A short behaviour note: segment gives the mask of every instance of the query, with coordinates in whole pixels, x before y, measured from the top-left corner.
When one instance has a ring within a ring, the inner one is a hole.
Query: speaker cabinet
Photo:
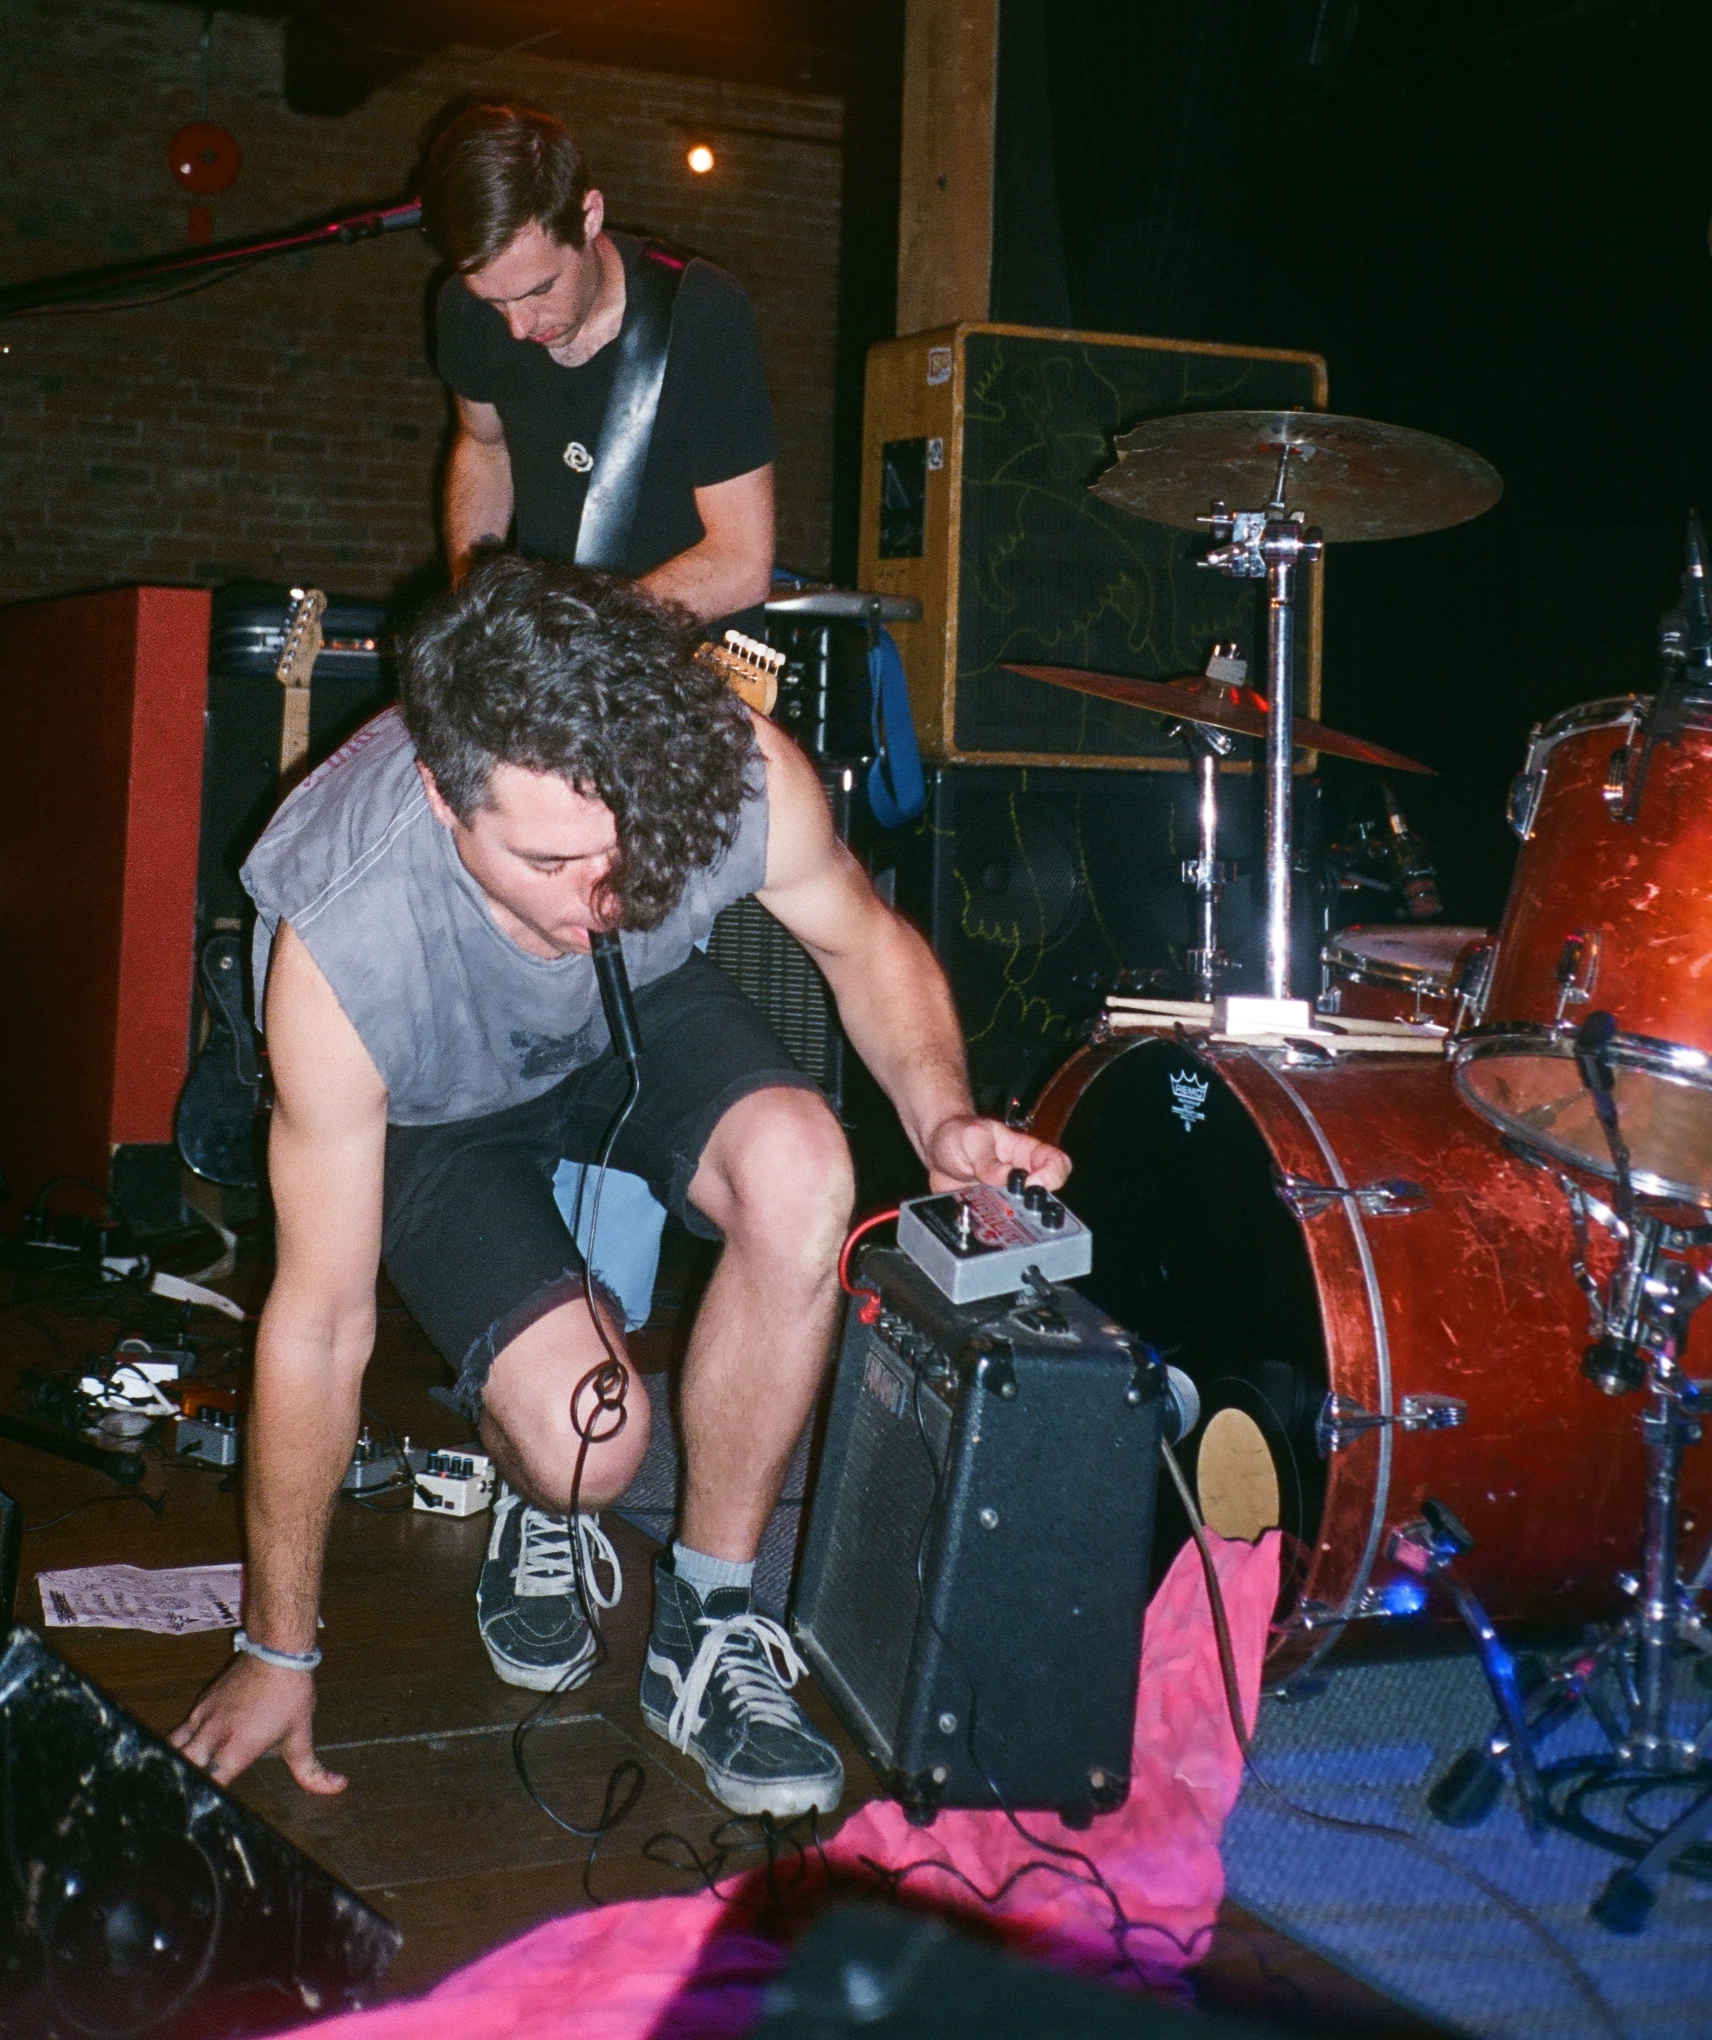
[[[1003,671],[1003,662],[1050,663],[1160,679],[1201,671],[1214,641],[1238,640],[1258,673],[1264,649],[1264,587],[1199,568],[1208,537],[1143,521],[1090,495],[1088,485],[1114,461],[1113,439],[1149,417],[1188,411],[1325,407],[1325,362],[1312,354],[988,324],[964,324],[878,344],[868,354],[858,578],[863,589],[921,600],[921,622],[895,626],[924,756],[952,761],[1181,769],[1181,753],[1156,718]],[[1320,569],[1301,576],[1298,695],[1305,714],[1319,714]],[[1208,473],[1208,502],[1220,492],[1217,473]]]
[[[0,1882],[0,2034],[34,2039],[212,2040],[277,2031],[366,2003],[401,1941],[396,1929],[122,1711],[28,1630],[17,1628],[0,1660],[0,1822],[10,1874]]]
[[[717,916],[706,951],[752,1000],[798,1065],[819,1084],[836,1112],[843,1108],[846,1074],[846,1046],[829,988],[807,952],[754,897],[738,901]],[[855,768],[827,766],[819,774],[839,837],[849,842],[857,794]]]
[[[927,936],[948,974],[963,1024],[977,1106],[1001,1117],[1014,1101],[1029,1099],[1113,989],[1150,989],[1175,998],[1189,995],[1183,960],[1194,933],[1193,895],[1182,881],[1182,862],[1199,854],[1195,785],[1188,775],[939,765],[929,770],[929,804],[920,822],[883,838],[873,851],[876,875]],[[1227,989],[1261,987],[1263,790],[1259,775],[1222,777],[1219,859],[1233,872],[1221,909],[1221,943],[1237,964]],[[1295,886],[1294,982],[1315,985],[1325,903],[1311,874],[1319,835],[1319,781],[1297,780],[1296,841],[1305,866]]]

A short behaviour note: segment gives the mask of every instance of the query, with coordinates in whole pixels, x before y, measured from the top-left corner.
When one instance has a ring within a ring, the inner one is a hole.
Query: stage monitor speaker
[[[749,996],[798,1065],[818,1083],[836,1112],[841,1110],[844,1098],[846,1045],[828,986],[807,952],[757,900],[750,896],[725,909],[716,919],[706,952]],[[849,842],[858,797],[854,768],[826,766],[819,774],[839,837]]]
[[[1195,783],[1188,776],[943,765],[929,769],[929,806],[919,822],[876,841],[872,860],[903,911],[926,933],[950,980],[967,1040],[972,1084],[979,1109],[1002,1116],[1017,1102],[1027,1102],[1114,989],[1190,997],[1184,954],[1194,938],[1194,897],[1182,877],[1183,862],[1199,854]],[[1237,966],[1226,982],[1230,990],[1258,989],[1262,981],[1262,780],[1251,774],[1222,780],[1220,859],[1233,872],[1221,906],[1221,939]],[[1297,781],[1294,979],[1302,988],[1316,987],[1325,904],[1318,871],[1319,781]]]
[[[1075,1290],[1044,1285],[1040,1296],[954,1307],[901,1251],[877,1248],[863,1256],[857,1284],[879,1296],[876,1311],[849,1310],[810,1513],[792,1624],[817,1681],[891,1793],[918,1819],[946,1806],[1054,1810],[1077,1826],[1122,1803],[1128,1792],[1142,1620],[1149,1585],[1156,1480],[1166,1396],[1164,1368]]]
[[[401,1941],[396,1929],[119,1708],[26,1628],[16,1628],[0,1661],[0,1827],[9,1874],[0,1883],[0,2035],[19,2040],[225,2040],[300,2025],[368,2002]]]
[[[1325,407],[1325,361],[1308,353],[965,323],[875,345],[867,362],[858,576],[862,589],[921,600],[922,621],[895,626],[924,756],[948,760],[1180,769],[1183,755],[1155,717],[1003,671],[1003,662],[1050,663],[1158,680],[1202,671],[1215,641],[1238,641],[1263,692],[1264,588],[1198,567],[1210,538],[1141,520],[1091,495],[1087,486],[1114,461],[1113,439],[1147,418],[1189,411]],[[1319,714],[1320,569],[1303,574],[1298,615],[1298,699],[1305,714]],[[1208,472],[1208,503],[1221,492],[1217,472]]]
[[[955,1929],[942,1914],[873,1904],[848,1904],[816,1923],[797,1945],[788,1968],[766,1991],[763,2017],[751,2040],[934,2040],[1164,2040],[1275,2040],[1287,2031],[1301,2040],[1305,2027],[1263,2025],[1094,1983],[1010,1954]]]

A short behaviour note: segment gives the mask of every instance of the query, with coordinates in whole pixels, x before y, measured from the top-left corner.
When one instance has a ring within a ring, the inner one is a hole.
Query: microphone
[[[1609,1126],[1615,1123],[1614,1096],[1615,1079],[1610,1054],[1610,1043],[1617,1030],[1616,1017],[1608,1011],[1598,1009],[1588,1014],[1576,1033],[1573,1053],[1579,1074],[1601,1123]]]
[[[1410,920],[1425,920],[1440,916],[1444,912],[1435,868],[1424,840],[1411,831],[1388,783],[1379,782],[1387,819],[1386,859]]]
[[[626,964],[618,935],[609,931],[591,932],[590,952],[597,976],[602,1004],[613,1048],[634,1073],[637,1067],[641,1046],[638,1022]]]

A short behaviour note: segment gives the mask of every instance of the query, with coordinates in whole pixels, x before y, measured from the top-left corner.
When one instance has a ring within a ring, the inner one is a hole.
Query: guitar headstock
[[[275,671],[275,678],[286,688],[308,688],[315,663],[323,647],[321,620],[329,599],[322,590],[310,588],[292,590],[293,606],[288,619],[284,642]]]
[[[770,715],[777,701],[778,677],[787,655],[782,651],[729,629],[721,646],[707,643],[698,646],[694,655],[698,663],[719,674],[747,706],[764,715]]]

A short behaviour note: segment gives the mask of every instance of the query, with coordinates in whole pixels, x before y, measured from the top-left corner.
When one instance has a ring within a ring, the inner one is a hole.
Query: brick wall
[[[279,259],[205,292],[145,310],[0,321],[0,601],[138,580],[215,582],[244,575],[317,582],[343,593],[384,596],[436,570],[436,481],[448,427],[448,400],[428,361],[426,324],[434,257],[420,234]],[[836,99],[481,51],[454,51],[425,63],[343,119],[298,117],[284,103],[279,25],[224,12],[215,18],[209,116],[234,131],[246,152],[241,178],[214,206],[216,238],[247,236],[399,195],[429,117],[456,93],[525,98],[561,114],[583,141],[615,220],[671,235],[734,271],[756,302],[779,425],[780,559],[818,571],[827,564],[838,249],[840,104]],[[183,246],[186,202],[166,170],[165,139],[194,114],[201,10],[108,0],[0,0],[0,284]],[[719,166],[699,179],[683,165],[689,138],[711,134]]]

